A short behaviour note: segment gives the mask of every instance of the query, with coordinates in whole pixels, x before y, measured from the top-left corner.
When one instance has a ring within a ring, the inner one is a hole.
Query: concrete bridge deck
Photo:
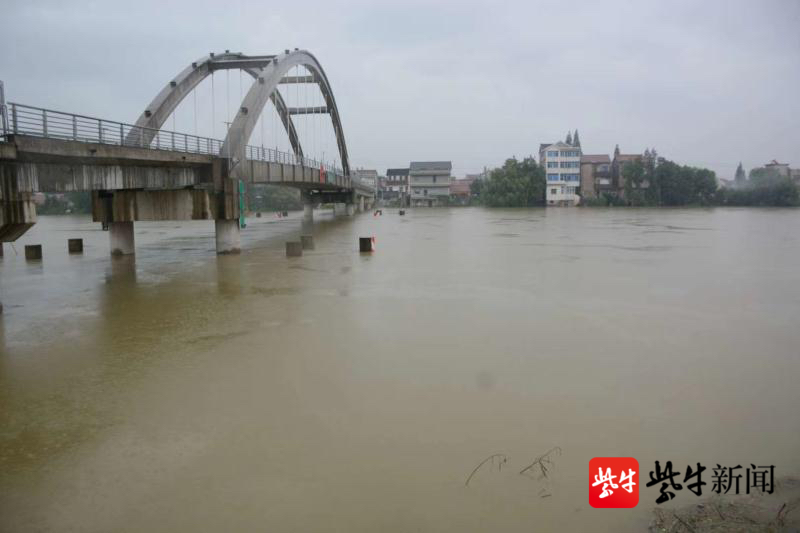
[[[150,143],[130,142],[131,137],[143,139],[145,134],[134,135],[140,127],[94,118],[11,104],[10,132],[0,138],[0,241],[14,241],[36,222],[33,192],[91,191],[93,220],[108,224],[111,230],[112,252],[133,254],[133,222],[143,220],[214,219],[217,223],[217,248],[220,253],[237,252],[240,218],[244,216],[243,184],[270,184],[301,189],[307,217],[312,216],[314,203],[340,203],[363,209],[372,204],[375,188],[351,178],[340,169],[295,154],[247,145],[242,159],[225,156],[223,141],[160,130],[151,133]]]

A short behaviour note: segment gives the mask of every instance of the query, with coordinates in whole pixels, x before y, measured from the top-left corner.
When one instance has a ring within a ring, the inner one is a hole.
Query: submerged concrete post
[[[315,247],[314,242],[313,235],[301,235],[300,239],[301,239],[302,248],[305,250],[313,250]]]
[[[238,220],[228,220],[223,219],[219,220],[215,220],[216,244],[216,254],[233,254],[240,253],[240,229]]]
[[[135,253],[134,236],[134,221],[127,221],[125,222],[108,222],[109,230],[111,255],[130,255]]]
[[[26,260],[42,260],[42,245],[26,245],[24,251],[25,249],[25,256]]]
[[[304,208],[303,215],[303,220],[306,221],[313,221],[313,204],[309,203],[304,203],[303,210]]]
[[[351,216],[355,214],[355,204],[351,203],[347,203],[349,204],[346,204],[346,214],[347,216]]]
[[[80,238],[75,238],[71,239],[68,239],[68,252],[71,254],[76,254],[83,253],[83,240]]]
[[[288,257],[299,257],[303,255],[303,247],[302,242],[296,241],[290,241],[285,243],[286,255]]]
[[[359,210],[360,212],[364,212],[365,210],[365,198],[364,196],[360,196],[359,199]]]
[[[374,237],[359,237],[359,251],[363,253],[370,252],[374,252]]]

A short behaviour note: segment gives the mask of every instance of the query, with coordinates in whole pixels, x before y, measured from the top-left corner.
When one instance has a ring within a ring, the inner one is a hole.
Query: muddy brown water
[[[650,519],[658,488],[642,488],[638,508],[602,511],[588,506],[588,461],[595,456],[637,457],[645,478],[655,460],[672,460],[682,473],[686,464],[775,464],[777,475],[798,475],[800,465],[800,211],[743,209],[639,210],[492,210],[420,209],[332,220],[319,212],[313,229],[317,249],[287,260],[283,243],[303,233],[299,217],[250,219],[240,256],[216,257],[211,223],[136,223],[137,257],[111,260],[106,234],[85,217],[45,217],[0,260],[0,297],[5,309],[0,321],[0,531],[642,531]],[[554,445],[561,448],[546,479],[518,475],[518,471]],[[464,481],[479,461],[494,453],[507,454],[504,468],[482,467],[465,488]],[[26,264],[22,251],[25,243],[43,243],[44,261]],[[375,235],[376,253],[358,254],[358,237]],[[85,254],[67,255],[67,238],[84,237]],[[674,502],[684,506],[698,500],[684,489]]]

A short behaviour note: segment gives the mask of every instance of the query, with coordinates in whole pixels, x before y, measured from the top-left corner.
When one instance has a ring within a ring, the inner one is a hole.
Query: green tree
[[[531,156],[520,161],[515,158],[508,159],[501,168],[495,169],[491,172],[490,177],[480,186],[480,201],[489,207],[528,207],[544,205],[546,180],[544,171]]]
[[[655,149],[647,150],[641,161],[633,161],[626,164],[623,170],[625,197],[629,205],[641,206],[646,205],[652,206],[661,205],[671,206],[692,205],[709,205],[715,202],[717,187],[716,173],[707,169],[679,165],[663,158],[658,158]]]
[[[756,183],[750,182],[746,187],[733,189],[723,188],[719,190],[716,198],[718,205],[739,206],[759,206],[788,207],[800,205],[800,191],[795,183],[788,178],[771,176],[766,179],[759,179],[757,175]]]
[[[625,197],[630,205],[639,206],[647,204],[642,187],[646,180],[647,174],[647,168],[641,160],[635,160],[626,163],[622,170]]]

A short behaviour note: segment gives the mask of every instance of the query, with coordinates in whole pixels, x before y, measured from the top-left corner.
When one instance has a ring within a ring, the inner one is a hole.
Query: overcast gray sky
[[[159,89],[187,64],[210,51],[233,50],[251,54],[270,53],[296,47],[312,50],[327,71],[338,103],[353,164],[378,169],[407,165],[410,160],[452,160],[458,176],[502,163],[509,156],[535,154],[539,143],[563,139],[568,129],[579,129],[585,153],[612,153],[617,142],[624,153],[636,153],[654,145],[661,155],[680,162],[711,167],[723,178],[730,177],[740,159],[748,169],[774,159],[800,166],[800,0],[728,1],[651,1],[399,2],[341,2],[329,0],[304,2],[116,1],[56,2],[0,0],[0,78],[6,83],[8,100],[132,123]]]

